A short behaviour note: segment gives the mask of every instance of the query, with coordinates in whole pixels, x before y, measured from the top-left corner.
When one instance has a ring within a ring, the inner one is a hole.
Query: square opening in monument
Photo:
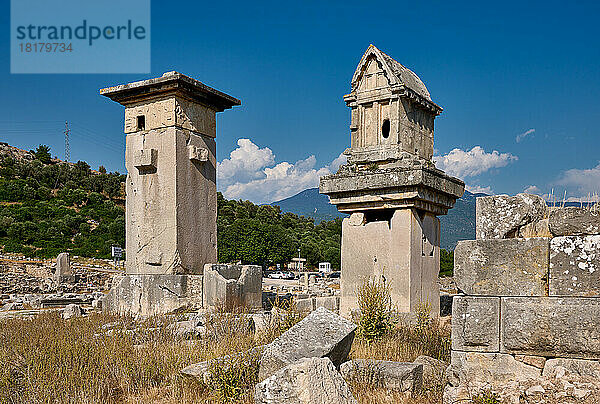
[[[383,209],[379,210],[373,210],[365,212],[365,223],[378,222],[387,222],[389,227],[391,227],[391,220],[394,214],[395,210],[393,209]]]
[[[137,130],[145,130],[145,117],[144,115],[141,115],[137,116]]]

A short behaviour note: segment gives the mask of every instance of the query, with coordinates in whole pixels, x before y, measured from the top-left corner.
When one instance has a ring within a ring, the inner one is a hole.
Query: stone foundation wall
[[[489,385],[548,375],[558,363],[569,371],[579,374],[581,368],[600,370],[600,264],[600,214],[585,208],[548,208],[541,197],[521,194],[514,197],[504,196],[485,197],[477,199],[477,240],[459,242],[455,252],[455,264],[454,275],[460,294],[454,298],[452,317],[452,362],[449,379],[454,388],[472,383]],[[462,399],[454,394],[453,399]]]

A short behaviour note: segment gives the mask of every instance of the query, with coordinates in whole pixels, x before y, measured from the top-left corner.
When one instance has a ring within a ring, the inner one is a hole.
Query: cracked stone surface
[[[520,228],[528,224],[547,218],[549,213],[549,209],[546,204],[545,200],[539,196],[527,194],[519,194],[515,196],[501,195],[481,197],[477,198],[476,205],[476,239],[498,239],[511,238],[517,235]]]
[[[572,207],[568,207],[554,210],[550,213],[549,222],[550,231],[555,236],[584,235],[595,235],[600,234],[600,212],[591,210],[586,208]]]
[[[542,296],[547,295],[547,282],[549,263],[549,255],[550,241],[546,238],[532,238],[530,239],[473,240],[459,242],[455,250],[455,261],[454,276],[457,287],[466,294],[471,295],[516,296]]]
[[[600,235],[593,236],[566,236],[553,238],[550,245],[550,275],[549,292],[551,296],[569,296],[600,297]]]
[[[263,380],[282,368],[303,358],[318,357],[329,357],[337,368],[346,360],[354,338],[356,325],[321,306],[268,345],[262,357],[259,374],[259,380]]]
[[[326,403],[347,404],[357,404],[348,386],[329,358],[314,358],[305,358],[295,363],[288,365],[257,385],[255,389],[255,403],[260,404],[322,404]]]
[[[455,296],[453,301],[452,324],[452,349],[462,351],[498,352],[500,341],[500,298],[496,297],[483,297]]]

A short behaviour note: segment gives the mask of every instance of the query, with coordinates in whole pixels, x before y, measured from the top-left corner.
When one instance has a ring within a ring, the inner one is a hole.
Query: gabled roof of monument
[[[356,91],[364,72],[368,68],[368,63],[373,57],[379,62],[386,74],[392,86],[396,85],[403,86],[415,93],[422,103],[439,110],[441,112],[441,107],[437,106],[432,100],[430,94],[425,85],[422,81],[414,72],[407,68],[397,61],[371,44],[364,53],[353,76],[351,84],[352,92]]]

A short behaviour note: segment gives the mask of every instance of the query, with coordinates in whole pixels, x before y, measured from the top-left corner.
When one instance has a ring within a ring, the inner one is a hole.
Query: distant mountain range
[[[463,240],[475,239],[475,224],[476,198],[485,195],[480,193],[476,194],[465,191],[465,194],[456,203],[454,208],[449,211],[448,215],[440,217],[442,229],[441,242],[441,247],[447,249],[454,249],[458,241]],[[320,222],[324,220],[332,220],[337,217],[344,217],[348,215],[339,213],[335,207],[329,203],[328,197],[319,193],[318,188],[312,188],[303,191],[296,195],[271,204],[280,206],[283,211],[314,218],[316,222]]]
[[[309,188],[291,197],[278,201],[272,203],[271,205],[275,205],[279,206],[283,212],[288,212],[303,216],[312,218],[319,223],[325,220],[332,220],[338,217],[345,217],[349,215],[340,213],[335,206],[329,203],[329,199],[326,195],[320,194],[318,188]]]

